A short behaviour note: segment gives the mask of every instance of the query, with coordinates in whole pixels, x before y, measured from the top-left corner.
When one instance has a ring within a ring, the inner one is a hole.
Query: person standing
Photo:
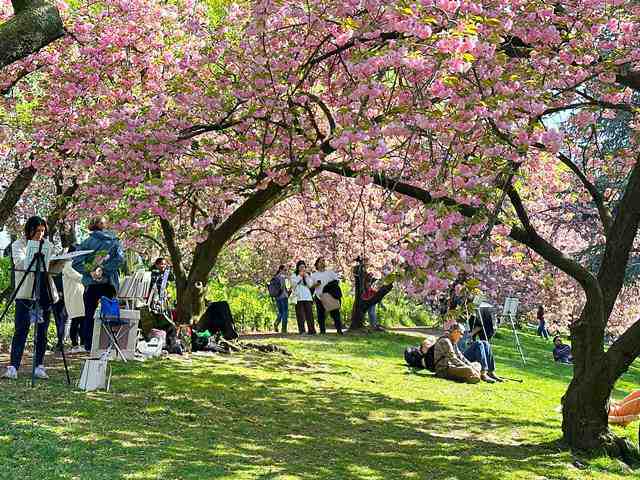
[[[280,265],[274,278],[279,282],[280,287],[279,294],[275,297],[277,308],[277,317],[275,327],[276,332],[278,331],[280,323],[282,326],[282,333],[287,333],[288,321],[288,313],[289,291],[286,286],[286,269],[285,265]]]
[[[538,327],[537,331],[538,335],[548,340],[549,339],[549,335],[544,317],[544,309],[542,305],[539,305],[537,312]]]
[[[35,359],[36,367],[34,373],[36,378],[44,379],[48,378],[44,365],[44,358],[47,341],[47,333],[52,311],[52,306],[59,301],[57,290],[51,277],[46,272],[41,272],[38,279],[39,291],[34,292],[34,286],[36,274],[33,266],[30,274],[26,271],[29,266],[27,255],[27,242],[31,240],[43,243],[51,251],[51,243],[46,239],[47,231],[47,225],[45,220],[36,216],[27,219],[24,230],[25,238],[16,240],[12,245],[12,258],[14,266],[16,287],[22,283],[16,293],[15,308],[15,329],[11,345],[10,364],[2,377],[10,379],[17,379],[20,366],[31,323],[35,323],[37,331],[35,350]],[[34,294],[38,297],[36,302]]]
[[[364,288],[364,292],[362,295],[362,300],[365,301],[369,300],[375,296],[377,292],[373,287],[374,279],[373,275],[368,273],[365,277]],[[381,331],[385,330],[380,326],[377,316],[376,310],[377,304],[373,303],[375,304],[370,305],[367,311],[369,318],[370,326],[375,330]]]
[[[84,303],[85,315],[82,327],[84,346],[86,351],[91,351],[95,313],[101,297],[115,298],[119,289],[119,277],[118,270],[124,259],[124,252],[120,242],[114,233],[106,230],[106,218],[101,215],[92,219],[89,226],[90,236],[79,245],[79,250],[91,250],[95,253],[75,258],[72,264],[73,268],[82,275],[82,282],[85,287],[83,298]]]
[[[85,314],[83,297],[84,293],[84,286],[82,283],[82,275],[75,270],[72,266],[72,262],[66,261],[62,272],[63,290],[65,306],[68,316],[71,322],[69,334],[72,344],[72,348],[70,353],[79,353],[84,351],[84,338],[82,334],[82,324]],[[69,253],[75,251],[75,246],[68,249]],[[80,344],[78,340],[80,336]]]
[[[295,295],[296,301],[296,318],[300,335],[305,333],[305,321],[307,328],[306,334],[312,335],[316,334],[313,315],[313,298],[310,290],[307,284],[309,276],[306,270],[306,265],[303,260],[299,260],[296,265],[295,271],[290,280],[292,291],[292,295]]]
[[[326,270],[326,263],[323,257],[319,257],[315,263],[316,271],[310,276],[308,286],[313,287],[313,295],[316,306],[318,322],[321,334],[326,334],[326,311],[320,299],[322,293],[329,293],[338,300],[340,300],[339,278],[337,273],[331,270]],[[343,335],[339,308],[330,312],[329,313],[335,324],[338,335]],[[325,292],[325,287],[330,287],[326,290],[332,290]]]

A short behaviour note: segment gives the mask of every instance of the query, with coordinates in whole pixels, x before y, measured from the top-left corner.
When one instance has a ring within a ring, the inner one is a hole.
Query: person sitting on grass
[[[556,335],[553,340],[555,346],[553,350],[553,356],[555,361],[560,363],[567,364],[573,364],[573,359],[572,354],[570,346],[563,343],[561,337],[558,335]]]
[[[488,383],[502,382],[503,380],[495,374],[495,361],[491,345],[488,341],[477,339],[471,341],[469,345],[464,344],[465,346],[463,349],[465,358],[472,363],[479,363],[481,366],[481,379]]]
[[[477,383],[481,381],[481,374],[482,368],[480,364],[476,363],[472,363],[462,354],[457,345],[462,337],[465,328],[460,323],[454,323],[447,329],[447,333],[439,338],[436,343],[434,349],[434,363],[436,375],[442,378],[469,383]],[[489,377],[484,375],[485,379]]]

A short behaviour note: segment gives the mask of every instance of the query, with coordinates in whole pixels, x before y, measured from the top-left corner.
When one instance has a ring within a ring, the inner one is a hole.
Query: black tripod
[[[0,316],[0,322],[3,321],[12,303],[14,303],[18,292],[30,274],[34,274],[34,280],[31,297],[32,305],[30,308],[32,310],[31,321],[34,326],[34,339],[32,369],[32,380],[31,382],[32,388],[35,384],[36,354],[37,350],[38,334],[38,324],[44,322],[44,317],[41,315],[36,315],[37,311],[42,308],[40,301],[41,287],[40,282],[44,279],[48,294],[49,299],[53,299],[51,288],[48,278],[48,273],[45,262],[45,257],[42,251],[44,240],[40,240],[39,250],[34,256],[26,270],[19,270],[14,268],[14,271],[23,271],[24,275],[12,294],[6,305],[4,310]],[[63,344],[63,339],[58,331],[58,345],[62,355],[68,385],[71,385],[70,377]],[[54,322],[59,323],[56,309],[51,308],[54,318]]]

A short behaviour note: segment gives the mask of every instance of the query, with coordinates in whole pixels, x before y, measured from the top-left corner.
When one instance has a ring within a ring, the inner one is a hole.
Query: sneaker
[[[485,373],[483,372],[481,375],[481,380],[482,380],[488,383],[496,383],[496,381]]]
[[[17,369],[13,366],[8,366],[2,378],[14,380],[18,378]]]
[[[84,353],[86,352],[85,348],[82,346],[79,345],[72,347],[69,353],[73,354]]]
[[[43,379],[47,379],[49,378],[43,365],[40,365],[36,367],[34,374],[35,378]]]
[[[497,382],[504,382],[504,379],[501,378],[494,373],[496,372],[489,372],[488,375],[489,377]]]

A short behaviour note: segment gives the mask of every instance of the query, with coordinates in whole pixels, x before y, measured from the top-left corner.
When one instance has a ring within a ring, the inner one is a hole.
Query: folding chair
[[[115,349],[116,354],[115,359],[119,355],[125,363],[128,362],[118,344],[119,340],[129,333],[130,320],[114,316],[105,316],[101,315],[101,326],[107,337],[109,343],[104,354],[106,358],[110,357],[112,349]]]

